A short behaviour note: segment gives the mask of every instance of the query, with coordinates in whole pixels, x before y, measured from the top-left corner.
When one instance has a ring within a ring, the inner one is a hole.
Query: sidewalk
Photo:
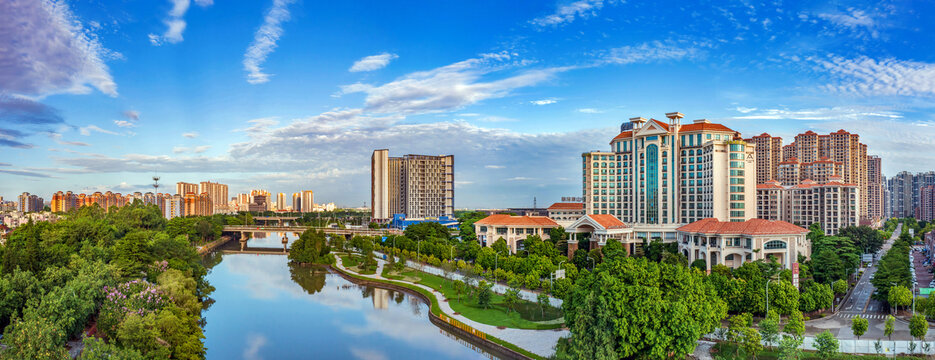
[[[335,256],[337,260],[335,266],[358,276],[380,280],[386,280],[398,282],[404,282],[427,290],[435,296],[441,310],[444,314],[478,330],[496,337],[540,356],[547,358],[555,354],[555,346],[560,338],[570,336],[569,331],[561,329],[549,330],[502,329],[489,325],[476,322],[460,315],[456,315],[442,294],[429,287],[422,285],[400,280],[385,279],[380,275],[386,262],[381,259],[377,259],[378,267],[374,275],[361,275],[347,269],[339,256]],[[432,268],[441,274],[441,270],[427,265],[425,269]],[[418,269],[418,264],[412,263],[407,265]],[[535,294],[531,299],[535,301]]]

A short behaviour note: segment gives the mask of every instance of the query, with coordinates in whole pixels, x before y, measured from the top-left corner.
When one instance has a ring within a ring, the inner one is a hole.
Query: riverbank
[[[416,291],[429,298],[430,302],[431,313],[441,319],[450,318],[470,328],[485,334],[484,339],[496,345],[503,346],[522,354],[529,358],[546,358],[555,354],[555,346],[560,338],[569,336],[569,331],[564,329],[548,330],[531,330],[506,328],[502,329],[495,326],[479,323],[467,318],[452,310],[446,298],[439,292],[427,286],[404,280],[392,280],[384,278],[380,275],[385,264],[384,260],[378,260],[378,268],[375,275],[363,275],[354,273],[345,267],[341,260],[338,256],[334,268],[343,273],[358,279],[400,286]]]

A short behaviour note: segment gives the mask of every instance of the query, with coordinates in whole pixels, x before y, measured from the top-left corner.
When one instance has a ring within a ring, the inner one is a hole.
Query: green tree
[[[803,358],[803,352],[800,348],[802,340],[792,336],[783,336],[779,346],[779,360],[798,360]]]
[[[889,340],[892,340],[892,334],[894,333],[895,317],[892,315],[888,315],[885,321],[884,335],[888,337]]]
[[[769,346],[776,342],[778,338],[779,330],[779,316],[777,312],[773,310],[771,310],[766,318],[765,318],[759,322],[759,328],[760,334],[764,342]]]
[[[492,298],[492,293],[491,289],[492,285],[483,280],[478,283],[477,289],[478,305],[483,306],[486,310],[489,306]]]
[[[830,331],[826,330],[815,337],[814,344],[818,357],[822,359],[831,359],[837,355],[839,347],[838,341]]]
[[[756,359],[757,355],[762,349],[761,338],[760,334],[755,329],[747,327],[743,329],[742,336],[742,341],[741,346],[745,354],[754,359]]]
[[[68,358],[68,354],[63,344],[66,339],[66,335],[60,328],[56,327],[52,319],[38,316],[35,312],[28,311],[23,319],[16,319],[11,325],[7,327],[2,342],[8,347],[0,353],[0,358],[5,360],[34,359],[40,360],[51,359],[59,360]]]
[[[797,339],[801,339],[805,332],[804,322],[804,318],[802,312],[798,311],[793,311],[790,315],[787,322],[783,328],[783,332],[791,335]]]
[[[465,288],[465,284],[464,282],[460,280],[456,280],[453,284],[453,289],[457,295],[459,303],[461,302],[461,294],[464,292]]]
[[[102,340],[92,336],[83,338],[84,347],[78,359],[81,360],[145,360],[146,358],[138,351],[134,349],[122,348],[114,344],[109,344]]]
[[[491,247],[495,253],[500,254],[500,256],[504,256],[510,254],[509,248],[506,240],[500,237],[491,245]]]
[[[924,342],[924,338],[927,333],[928,329],[928,323],[923,315],[917,315],[912,316],[910,320],[909,327],[911,336]]]
[[[566,322],[571,333],[567,347],[561,349],[560,357],[577,359],[632,357],[638,355],[648,358],[661,359],[670,356],[681,357],[693,351],[697,340],[704,334],[712,333],[726,315],[727,305],[717,296],[715,291],[704,279],[704,275],[682,266],[656,263],[643,258],[614,257],[598,265],[594,272],[580,274],[576,284],[566,295],[563,307]]]
[[[862,335],[867,331],[869,324],[868,320],[864,318],[860,317],[853,317],[851,327],[853,334],[857,337],[858,341]]]
[[[334,260],[334,256],[330,255],[330,246],[327,245],[327,237],[325,233],[319,230],[307,230],[301,234],[299,238],[292,243],[288,256],[289,260],[298,263],[332,264]]]
[[[549,307],[550,301],[549,296],[543,292],[544,293],[539,293],[537,296],[537,303],[539,306],[541,314],[541,317],[544,318],[544,310],[548,305]]]
[[[510,288],[506,290],[506,291],[503,297],[503,302],[507,307],[508,313],[512,311],[516,305],[520,300],[519,290],[514,288]]]
[[[907,306],[911,304],[912,297],[912,293],[908,288],[901,286],[897,285],[889,289],[888,299],[888,303],[892,306],[898,311],[900,306]]]
[[[841,279],[834,281],[834,282],[832,286],[834,293],[838,295],[842,295],[846,293],[848,289],[848,285],[846,281],[842,279]]]

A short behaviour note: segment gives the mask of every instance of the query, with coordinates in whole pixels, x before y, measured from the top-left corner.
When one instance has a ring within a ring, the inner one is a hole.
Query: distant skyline
[[[935,170],[935,54],[929,34],[935,32],[935,3],[894,1],[783,2],[781,6],[744,1],[690,5],[684,2],[595,0],[528,2],[466,1],[388,3],[376,1],[330,2],[282,0],[247,2],[164,0],[140,2],[0,1],[0,49],[0,80],[0,195],[9,200],[25,191],[47,198],[55,191],[151,191],[151,176],[158,171],[163,183],[216,181],[230,185],[230,196],[257,188],[286,193],[313,189],[317,200],[355,208],[370,200],[370,154],[385,147],[393,154],[455,155],[455,207],[531,207],[534,196],[543,207],[565,196],[581,196],[581,152],[607,150],[621,123],[634,116],[663,119],[666,112],[681,111],[688,121],[707,117],[749,137],[765,132],[791,142],[795,134],[811,130],[822,134],[842,129],[859,134],[872,155],[882,156],[884,175]]]

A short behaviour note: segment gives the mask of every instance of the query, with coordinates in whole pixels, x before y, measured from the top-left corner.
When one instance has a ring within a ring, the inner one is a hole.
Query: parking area
[[[912,259],[912,266],[914,273],[914,277],[918,288],[935,288],[935,276],[930,271],[932,265],[928,251],[921,246],[915,246],[910,255]]]

